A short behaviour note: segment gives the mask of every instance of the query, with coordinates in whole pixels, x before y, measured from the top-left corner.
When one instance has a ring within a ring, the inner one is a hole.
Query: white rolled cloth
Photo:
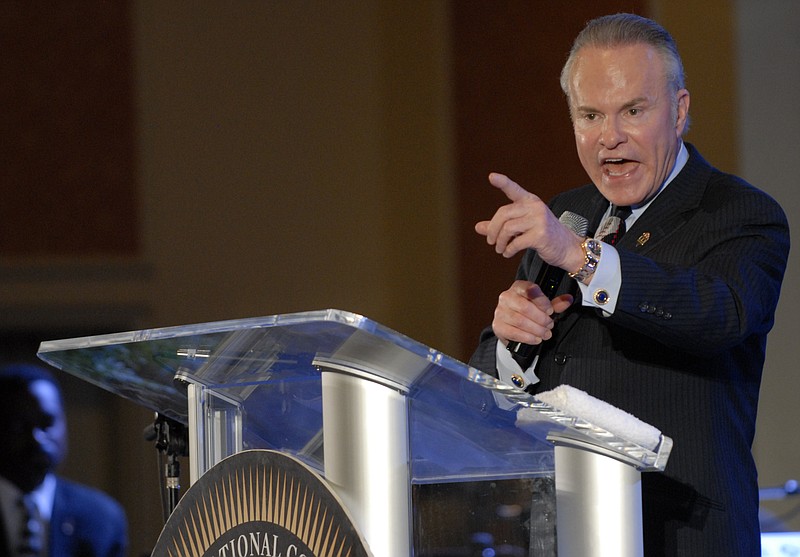
[[[551,390],[535,395],[537,399],[571,416],[579,418],[605,430],[627,441],[635,443],[640,446],[653,451],[658,447],[661,437],[661,431],[655,427],[644,422],[629,413],[569,385],[561,385]]]

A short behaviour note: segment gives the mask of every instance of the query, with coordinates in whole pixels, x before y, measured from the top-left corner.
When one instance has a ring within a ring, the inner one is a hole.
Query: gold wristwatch
[[[586,282],[594,273],[600,260],[601,254],[601,242],[592,238],[587,238],[581,243],[581,247],[584,251],[585,259],[583,266],[575,272],[569,274],[570,277],[582,283]]]

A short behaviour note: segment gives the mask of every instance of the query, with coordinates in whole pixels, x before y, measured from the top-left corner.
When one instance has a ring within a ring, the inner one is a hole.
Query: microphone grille
[[[559,219],[559,221],[579,236],[586,236],[588,229],[588,220],[584,217],[569,211],[564,211]]]

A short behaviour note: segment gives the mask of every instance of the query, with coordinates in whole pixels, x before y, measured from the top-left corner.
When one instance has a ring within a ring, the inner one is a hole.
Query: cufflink
[[[521,376],[517,374],[513,374],[511,377],[511,381],[514,385],[515,386],[519,388],[523,388],[524,386],[524,380]]]
[[[595,291],[593,295],[593,301],[599,305],[604,305],[608,303],[610,299],[610,295],[607,291],[603,289],[598,289],[600,290]]]

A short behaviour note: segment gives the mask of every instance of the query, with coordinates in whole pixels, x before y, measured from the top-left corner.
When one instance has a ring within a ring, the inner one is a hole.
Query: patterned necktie
[[[38,510],[30,494],[19,498],[20,515],[22,528],[19,538],[18,554],[21,556],[30,557],[42,555],[43,541],[43,525],[40,519]]]
[[[607,243],[612,245],[616,245],[621,237],[626,233],[626,226],[625,222],[632,212],[630,206],[612,206],[611,214],[606,220],[598,234],[598,238]]]

